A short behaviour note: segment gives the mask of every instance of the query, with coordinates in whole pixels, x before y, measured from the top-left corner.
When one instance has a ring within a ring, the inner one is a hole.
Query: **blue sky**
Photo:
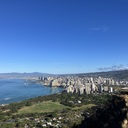
[[[115,66],[123,68],[127,68],[128,64],[128,25],[128,0],[0,0],[0,72],[31,72],[58,73],[74,73],[89,72],[93,72],[105,69],[111,69],[111,67]]]

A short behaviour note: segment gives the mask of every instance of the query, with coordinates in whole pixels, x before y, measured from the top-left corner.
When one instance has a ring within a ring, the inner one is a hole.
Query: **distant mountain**
[[[86,73],[70,74],[61,74],[63,75],[57,74],[59,75],[44,73],[37,72],[29,73],[15,73],[17,72],[9,73],[0,73],[0,77],[34,77],[47,76],[45,77],[50,76],[72,76],[87,77],[100,77],[98,76],[109,78],[113,78],[119,80],[128,80],[128,70],[117,70],[115,71],[99,72]]]
[[[76,75],[83,77],[81,76],[95,77],[100,77],[98,76],[104,77],[117,79],[122,80],[128,80],[128,70],[118,70],[114,71],[101,72],[87,73],[81,73]]]
[[[3,77],[1,78],[6,77],[33,77],[46,76],[51,76],[53,74],[42,73],[38,72],[28,73],[24,72],[26,73],[21,73],[14,72],[10,73],[0,73],[0,77]]]

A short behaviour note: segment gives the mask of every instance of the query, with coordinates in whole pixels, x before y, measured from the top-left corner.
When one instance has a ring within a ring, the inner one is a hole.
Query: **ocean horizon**
[[[43,96],[52,94],[62,92],[63,88],[61,87],[55,87],[51,88],[53,87],[44,86],[44,85],[32,82],[29,81],[29,82],[24,79],[0,79],[0,105],[4,104],[8,104],[14,102],[18,102],[28,99],[40,96]]]

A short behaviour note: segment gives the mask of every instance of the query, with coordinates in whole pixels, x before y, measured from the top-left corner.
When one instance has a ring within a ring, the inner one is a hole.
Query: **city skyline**
[[[118,69],[128,69],[127,53],[128,41],[128,19],[127,15],[128,11],[128,1],[124,0],[110,0],[96,0],[89,1],[79,0],[53,0],[55,1],[50,0],[46,1],[38,0],[37,1],[33,0],[10,0],[0,1],[0,66],[0,73],[13,72],[39,72],[56,74],[77,73],[81,73],[103,71]]]

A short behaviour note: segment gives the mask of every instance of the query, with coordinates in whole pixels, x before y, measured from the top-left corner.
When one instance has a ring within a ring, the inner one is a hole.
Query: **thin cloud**
[[[98,31],[102,29],[99,27],[95,27],[90,29],[93,31]]]
[[[123,70],[128,69],[128,65],[125,65],[122,64],[118,65],[114,65],[110,67],[101,67],[97,69],[100,71],[110,71],[113,70],[111,71],[118,70]]]
[[[104,27],[102,30],[104,32],[106,32],[110,29],[108,27]]]
[[[98,27],[93,27],[89,29],[89,33],[94,32],[106,32],[110,29],[106,26],[102,26]]]

